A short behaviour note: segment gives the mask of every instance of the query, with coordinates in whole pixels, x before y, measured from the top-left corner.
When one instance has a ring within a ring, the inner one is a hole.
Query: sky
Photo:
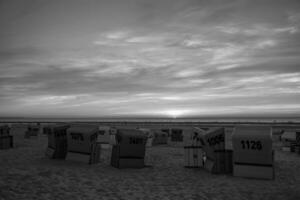
[[[300,0],[295,0],[0,0],[0,116],[90,117],[117,116],[178,117],[213,116],[300,116]]]

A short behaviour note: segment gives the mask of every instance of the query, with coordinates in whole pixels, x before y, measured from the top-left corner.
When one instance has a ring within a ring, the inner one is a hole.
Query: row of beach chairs
[[[122,129],[110,130],[110,132],[114,132],[114,141],[108,141],[111,139],[99,131],[99,126],[88,125],[70,126],[67,125],[63,126],[53,126],[45,127],[44,130],[48,136],[48,146],[46,152],[47,156],[54,159],[62,159],[76,161],[80,161],[89,164],[94,164],[100,161],[101,146],[112,144],[111,165],[118,168],[126,168],[130,167],[139,168],[144,167],[145,148],[146,146],[147,137],[141,130],[135,129]]]
[[[272,149],[272,135],[271,128],[263,126],[238,126],[229,130],[226,128],[210,128],[208,129],[194,128],[190,137],[190,143],[184,147],[185,166],[202,168],[212,173],[221,174],[228,174],[232,173],[235,176],[257,178],[274,179],[274,152]],[[95,125],[65,125],[53,125],[44,127],[43,132],[47,134],[48,140],[46,155],[53,159],[61,159],[77,161],[92,164],[100,162],[101,147],[104,145],[112,145],[111,158],[111,165],[118,168],[140,168],[145,166],[144,162],[146,147],[150,137],[144,130],[119,128],[117,129],[107,128],[108,134],[102,131]],[[169,134],[163,131],[156,133],[155,137],[159,137],[160,143],[166,143]],[[182,132],[178,131],[172,134],[176,141],[183,140]],[[1,139],[9,135],[9,131],[5,127],[1,128]],[[226,135],[231,134],[232,140],[231,148],[228,148]],[[37,132],[35,126],[26,132]],[[26,133],[28,135],[32,134]]]
[[[194,128],[193,136],[191,139],[191,145],[185,146],[185,161],[186,167],[201,167],[212,173],[221,174],[233,173],[234,176],[257,178],[274,179],[274,152],[272,149],[272,134],[270,127],[239,126],[232,130],[232,149],[226,149],[225,140],[226,128],[213,128],[208,130],[204,130],[199,128]],[[66,126],[60,127],[52,127],[53,134],[48,134],[49,141],[47,153],[51,152],[49,157],[70,160],[82,160],[90,164],[99,162],[99,158],[101,146],[97,141],[97,135],[99,131],[97,126],[74,126],[70,127]],[[132,167],[139,168],[144,166],[144,160],[147,141],[147,136],[142,130],[136,129],[115,129],[115,141],[112,148],[111,161],[111,165],[118,168],[125,168]]]
[[[280,135],[280,139],[283,145],[282,148],[283,151],[287,151],[299,154],[300,156],[300,130],[298,129],[294,130],[285,130],[281,136]]]

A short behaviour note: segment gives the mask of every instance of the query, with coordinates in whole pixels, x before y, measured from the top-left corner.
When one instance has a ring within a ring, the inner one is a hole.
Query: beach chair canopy
[[[207,131],[206,131],[203,133],[202,131],[200,135],[201,137],[201,142],[203,145],[204,143],[203,148],[206,153],[207,157],[214,159],[215,155],[214,152],[217,151],[221,151],[225,150],[225,133],[224,128],[212,128]]]
[[[237,126],[233,134],[232,138],[234,154],[234,162],[246,164],[273,164],[272,145],[272,132],[270,127],[266,126]]]
[[[98,127],[99,131],[99,135],[109,135],[110,133],[110,129],[112,129],[108,126],[100,126]]]
[[[67,130],[67,135],[68,151],[72,151],[81,152],[90,153],[92,143],[96,143],[99,129],[98,130],[98,126],[90,125],[78,125],[76,126],[72,126],[68,129]]]
[[[165,132],[160,131],[156,130],[155,132],[154,130],[154,137],[162,137],[163,138],[168,137],[168,134]]]
[[[39,131],[39,126],[37,125],[28,125],[28,130],[31,131]]]
[[[198,127],[194,127],[193,130],[192,135],[190,136],[192,140],[195,139],[200,138],[204,136],[206,131],[203,129]]]
[[[99,126],[99,132],[97,141],[101,143],[110,143],[111,133],[110,129],[111,130],[112,129],[108,126]]]
[[[185,137],[185,145],[188,146],[202,146],[204,145],[203,140],[202,138],[205,132],[203,129],[197,127],[193,127],[191,130],[187,131],[186,130]]]
[[[8,125],[1,125],[0,128],[0,136],[5,136],[9,135],[10,131],[10,129]]]
[[[60,125],[57,124],[53,125],[49,125],[43,128],[44,135],[45,134],[47,134],[48,138],[48,147],[53,148],[55,148],[57,144],[56,143],[60,140],[66,140],[67,133],[67,129],[71,126],[64,124],[65,125]]]
[[[149,138],[154,137],[154,131],[150,130],[152,129],[143,128],[139,128],[137,129],[141,131]]]
[[[145,135],[143,131],[136,129],[117,129],[116,138],[117,145],[118,144],[141,144],[145,145],[147,140],[147,136]]]
[[[173,128],[171,131],[171,141],[174,142],[183,142],[183,129],[177,128]]]

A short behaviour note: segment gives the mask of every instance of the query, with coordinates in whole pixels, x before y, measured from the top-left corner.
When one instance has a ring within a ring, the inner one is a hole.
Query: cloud
[[[128,36],[128,32],[126,31],[115,31],[117,32],[112,32],[104,34],[104,37],[108,38],[106,39],[118,40],[126,38]]]
[[[24,58],[34,58],[38,56],[40,56],[46,53],[47,51],[47,50],[32,46],[24,46],[22,47],[17,47],[11,48],[13,47],[8,48],[4,48],[0,49],[0,58],[2,62],[4,61],[17,59]]]
[[[126,42],[133,43],[155,43],[162,42],[165,38],[158,36],[135,36],[137,37],[132,37],[127,39]]]
[[[262,49],[270,47],[274,47],[276,44],[276,42],[272,40],[263,40],[265,41],[261,41],[257,46],[257,47]]]
[[[36,110],[33,114],[106,115],[164,115],[163,113],[181,112],[187,115],[205,115],[239,113],[274,113],[278,112],[287,113],[300,112],[296,101],[299,97],[299,46],[299,3],[295,1],[286,2],[265,0],[258,3],[250,1],[199,1],[195,0],[181,1],[164,0],[156,1],[139,0],[121,1],[90,1],[86,4],[66,0],[62,2],[50,1],[47,5],[31,3],[23,12],[21,8],[24,4],[7,5],[12,13],[0,13],[10,18],[0,21],[5,28],[0,34],[0,105],[6,108],[2,113],[29,114]],[[61,10],[63,4],[69,10]]]
[[[70,101],[75,99],[79,97],[75,95],[61,95],[59,96],[45,95],[43,96],[34,96],[30,97],[30,96],[20,100],[26,104],[27,105],[46,105],[44,106],[50,105],[65,104],[70,102]]]
[[[298,28],[293,26],[289,27],[284,27],[275,29],[274,31],[279,33],[283,33],[287,32],[291,34],[294,34],[298,32]]]

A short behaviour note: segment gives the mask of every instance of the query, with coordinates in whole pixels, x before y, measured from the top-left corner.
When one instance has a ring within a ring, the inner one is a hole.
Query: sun
[[[189,112],[187,110],[183,110],[175,109],[173,110],[166,110],[164,113],[169,116],[173,118],[176,118],[184,115]]]

